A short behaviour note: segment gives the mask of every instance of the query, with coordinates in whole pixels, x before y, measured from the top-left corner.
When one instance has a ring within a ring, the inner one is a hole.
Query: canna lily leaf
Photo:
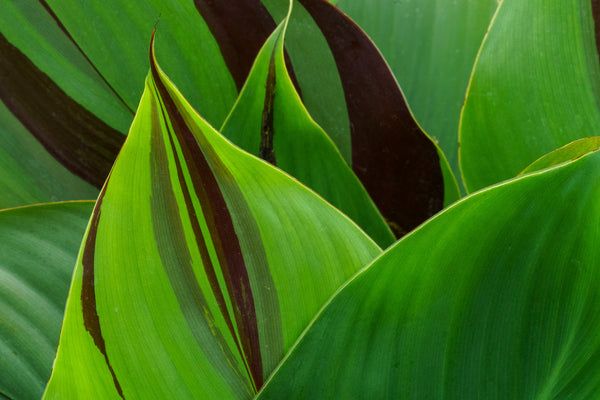
[[[460,139],[461,168],[467,189],[472,191],[514,176],[541,156],[574,140],[585,137],[596,130],[600,123],[600,113],[597,105],[600,98],[600,71],[598,63],[598,52],[594,43],[594,25],[591,2],[587,0],[536,0],[527,2],[502,1],[480,53],[474,70],[461,120]]]
[[[338,7],[358,24],[375,43],[389,64],[403,91],[416,119],[423,128],[439,145],[446,155],[455,175],[460,176],[458,157],[458,129],[460,113],[464,100],[467,87],[477,53],[499,1],[495,0],[460,0],[456,1],[436,0],[421,0],[417,2],[409,0],[390,1],[386,0],[339,0]]]
[[[99,197],[81,249],[68,302],[57,358],[44,398],[221,398],[252,398],[316,312],[341,283],[380,253],[380,248],[349,219],[298,182],[273,167],[233,146],[198,116],[157,65],[151,51],[151,72],[129,136]]]
[[[557,165],[566,162],[574,160],[592,151],[597,151],[600,147],[600,137],[596,136],[577,140],[566,145],[538,159],[519,174],[520,175],[537,171]]]
[[[595,181],[600,171],[600,152],[593,152],[572,162],[519,178],[479,192],[453,205],[404,238],[340,289],[313,321],[261,391],[258,399],[352,398],[403,399],[547,399],[565,398],[586,399],[600,396],[600,309],[599,239],[600,209],[598,202],[600,187]]]
[[[289,16],[273,33],[262,49],[236,104],[221,130],[223,134],[243,149],[265,160],[287,172],[314,190],[357,223],[382,247],[387,247],[395,241],[394,236],[358,179],[346,163],[333,143],[326,134],[312,119],[304,107],[286,70],[284,54],[284,38]]]
[[[93,207],[93,201],[46,204],[0,211],[0,316],[0,397],[12,399],[39,399],[49,378],[58,343],[64,307],[79,246]]]

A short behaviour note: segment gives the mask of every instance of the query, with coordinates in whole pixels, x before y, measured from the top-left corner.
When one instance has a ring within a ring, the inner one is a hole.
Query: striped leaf
[[[363,31],[346,16],[325,0],[298,0],[290,21],[288,45],[305,103],[309,111],[332,137],[381,212],[394,228],[398,236],[409,231],[458,198],[457,184],[442,152],[421,129],[415,121],[394,76],[379,51]],[[319,111],[343,109],[343,117],[333,116],[337,124],[345,124],[341,130],[330,128],[326,121],[321,121]],[[321,92],[328,92],[337,79],[342,90],[325,104]],[[314,74],[327,77],[327,60],[333,60],[334,77],[327,80],[326,87],[319,78],[315,81]],[[313,90],[313,96],[318,96],[319,100],[309,100],[310,91],[304,89],[304,82],[312,77],[313,85],[326,88]],[[312,34],[325,41],[316,52],[313,48]],[[304,46],[304,51],[298,51],[296,58],[293,48],[295,41]],[[265,1],[273,12],[277,11],[273,1]],[[296,65],[304,65],[305,72]]]
[[[15,164],[20,170],[20,183],[0,187],[0,208],[35,202],[75,198],[96,198],[125,138],[141,93],[148,68],[146,53],[149,33],[159,17],[162,29],[170,44],[159,49],[165,60],[166,67],[188,91],[187,95],[209,120],[221,124],[237,96],[234,83],[224,63],[215,40],[193,5],[173,0],[133,1],[125,2],[118,0],[81,2],[44,0],[31,2],[5,1],[0,18],[0,46],[3,56],[0,61],[0,99],[11,113],[2,122],[0,129],[13,151],[6,155],[0,153],[0,163]],[[26,150],[15,149],[26,133],[35,138],[55,161],[47,171],[48,161],[38,163]],[[50,183],[40,189],[36,187],[36,175],[46,175]]]
[[[600,213],[598,175],[600,171],[600,152],[595,151],[567,164],[528,175],[479,192],[453,205],[404,238],[348,283],[332,298],[311,324],[265,386],[258,399],[540,399],[594,399],[600,397],[600,249]]]
[[[328,297],[349,277],[380,253],[378,246],[349,219],[298,182],[268,164],[236,148],[213,129],[191,107],[157,65],[152,50],[150,75],[130,133],[98,200],[80,252],[67,307],[57,360],[44,398],[251,398]]]
[[[72,274],[77,258],[77,252],[93,207],[93,201],[46,204],[0,211],[0,397],[14,400],[29,399],[40,399],[50,375],[58,343],[63,314]]]
[[[265,160],[287,172],[317,192],[337,208],[346,214],[360,226],[382,247],[387,247],[394,242],[394,237],[381,215],[363,187],[328,136],[312,119],[304,107],[297,93],[286,69],[284,51],[284,39],[289,16],[269,38],[260,52],[248,79],[233,110],[221,130],[223,134],[243,149]]]
[[[475,59],[494,12],[498,6],[500,0],[417,0],[340,0],[337,5],[341,10],[352,18],[369,36],[379,48],[397,79],[417,120],[424,131],[437,141],[447,157],[455,176],[460,177],[458,158],[458,130],[460,113]]]

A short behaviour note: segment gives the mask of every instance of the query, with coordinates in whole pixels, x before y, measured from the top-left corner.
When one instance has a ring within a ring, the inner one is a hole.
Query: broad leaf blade
[[[93,201],[85,202],[55,203],[0,211],[0,328],[0,394],[11,399],[39,399],[49,378],[57,347],[64,308],[80,242],[93,207]]]
[[[551,1],[503,1],[482,47],[474,70],[461,120],[460,137],[461,167],[466,188],[472,191],[514,176],[541,156],[572,141],[593,134],[600,123],[598,104],[600,97],[600,73],[597,50],[595,46],[591,2],[587,0]]]
[[[200,118],[153,62],[145,93],[126,143],[98,201],[84,242],[69,300],[57,362],[46,393],[47,399],[59,396],[117,398],[122,397],[177,398],[251,398],[319,308],[339,285],[381,251],[353,222],[289,176],[234,147]]]
[[[406,237],[345,285],[322,310],[265,386],[258,399],[302,398],[467,399],[597,398],[600,394],[600,277],[598,269],[600,230],[599,186],[593,178],[600,172],[600,153],[596,152],[568,164],[539,173],[535,173],[480,192],[457,203]]]
[[[284,38],[289,16],[271,36],[263,47],[235,106],[221,130],[223,134],[243,149],[277,166],[314,190],[357,223],[382,247],[386,247],[393,243],[394,237],[384,220],[358,179],[346,163],[333,143],[326,134],[312,119],[304,107],[287,72],[284,55]]]

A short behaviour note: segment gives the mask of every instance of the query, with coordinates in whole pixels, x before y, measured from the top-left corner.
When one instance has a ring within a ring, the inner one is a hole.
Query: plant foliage
[[[598,127],[600,88],[598,4],[589,0],[459,0],[451,2],[432,0],[239,0],[224,2],[193,0],[41,0],[37,2],[6,0],[0,18],[0,395],[9,399],[153,398],[276,399],[284,398],[583,399],[600,397],[600,315],[598,174],[600,170]]]

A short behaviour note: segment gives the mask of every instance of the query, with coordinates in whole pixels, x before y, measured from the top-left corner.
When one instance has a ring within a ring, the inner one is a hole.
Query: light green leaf
[[[313,120],[304,107],[286,70],[284,55],[284,38],[289,16],[271,36],[262,49],[236,104],[221,131],[227,137],[243,149],[268,161],[296,178],[314,190],[357,223],[382,247],[387,247],[395,241],[394,236],[364,188],[345,161],[329,137]]]
[[[467,190],[472,191],[515,176],[539,157],[574,140],[592,135],[600,124],[600,113],[598,109],[600,74],[598,55],[594,41],[594,25],[590,0],[543,0],[523,1],[507,0],[502,2],[481,50],[474,70],[462,116],[460,132],[460,152],[462,173]]]
[[[534,172],[560,164],[574,160],[592,151],[597,151],[600,147],[600,137],[596,136],[577,140],[566,145],[543,156],[530,165],[518,175]]]
[[[568,164],[522,177],[477,193],[453,205],[404,238],[337,292],[315,319],[264,387],[258,399],[354,398],[401,399],[589,399],[600,397],[600,270],[600,228],[599,186],[595,178],[600,172],[600,152],[594,152]]]
[[[0,211],[0,397],[12,399],[39,399],[49,378],[57,347],[64,309],[79,246],[93,207],[93,201],[54,203]]]
[[[69,299],[57,359],[45,398],[220,398],[251,398],[325,301],[347,279],[381,252],[379,248],[349,219],[298,182],[273,167],[231,145],[197,114],[156,65],[152,53],[151,73],[130,133],[99,199],[82,246]]]
[[[458,128],[460,112],[476,55],[499,0],[396,0],[340,0],[337,5],[369,34],[389,64],[401,87],[418,122],[429,135],[437,141],[444,152],[456,176],[460,176],[458,158]]]

